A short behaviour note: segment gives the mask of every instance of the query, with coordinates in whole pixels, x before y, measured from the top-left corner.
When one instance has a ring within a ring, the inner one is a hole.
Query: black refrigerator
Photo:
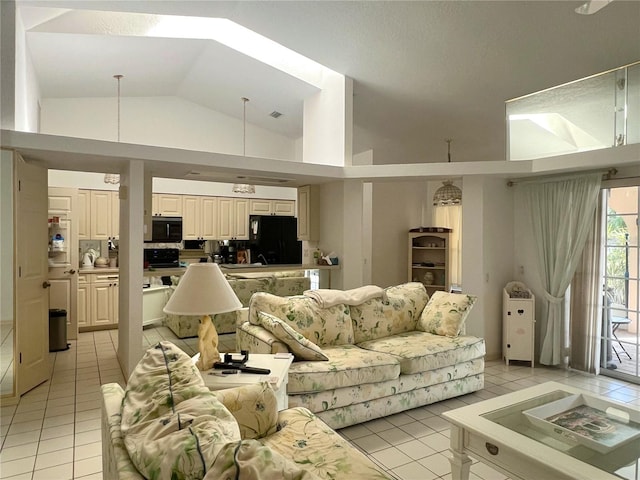
[[[251,215],[249,222],[249,232],[251,255],[251,261],[272,264],[301,264],[302,256],[302,247],[301,242],[297,240],[297,218],[285,216],[267,216]]]

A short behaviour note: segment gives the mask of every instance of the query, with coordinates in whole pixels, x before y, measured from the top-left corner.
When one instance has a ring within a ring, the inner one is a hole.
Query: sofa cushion
[[[240,432],[235,418],[205,385],[191,358],[170,342],[162,341],[154,347],[149,348],[130,376],[123,401],[121,431],[131,461],[146,478],[202,478],[226,442],[240,440]]]
[[[279,429],[277,433],[259,441],[299,465],[304,466],[324,480],[337,479],[366,480],[390,480],[395,477],[390,473],[386,474],[362,453],[338,433],[328,426],[315,415],[303,408],[292,408],[279,413]]]
[[[284,321],[270,314],[263,312],[258,312],[258,320],[263,327],[271,333],[279,340],[286,344],[294,355],[297,360],[323,361],[329,360],[320,348],[290,326]]]
[[[278,415],[277,400],[274,392],[269,383],[263,382],[213,392],[217,399],[221,401],[237,421],[242,439],[258,439],[273,434],[277,429],[277,419]]]
[[[289,369],[287,392],[290,394],[320,391],[368,383],[373,383],[397,378],[400,373],[399,359],[393,355],[362,349],[352,345],[341,345],[343,346],[327,347],[323,348],[323,352],[328,358],[328,362],[312,362],[308,361],[294,362]]]
[[[281,297],[263,292],[257,292],[251,298],[249,305],[249,322],[255,325],[260,325],[258,318],[258,312],[264,312],[275,316],[284,321],[295,330],[318,346],[333,346],[353,343],[353,329],[348,306],[342,304],[323,309],[319,307],[315,301],[308,297],[304,296]]]
[[[402,375],[429,371],[483,357],[485,353],[485,344],[482,338],[470,336],[447,337],[418,331],[407,332],[393,336],[360,343],[356,346],[370,351],[382,353],[396,357],[400,363]]]
[[[412,282],[401,285],[385,288],[386,303],[381,297],[371,299],[359,305],[350,307],[350,313],[353,321],[354,335],[354,341],[358,343],[369,340],[385,337],[399,333],[415,330],[417,321],[428,300],[428,296],[424,284],[417,282]]]
[[[473,295],[450,293],[438,291],[432,295],[423,311],[418,323],[417,329],[429,333],[454,337],[459,334],[468,315],[476,301],[477,297]]]
[[[215,463],[207,473],[203,480],[251,479],[270,480],[321,480],[318,476],[269,447],[262,444],[256,440],[245,440],[226,444],[222,449]]]

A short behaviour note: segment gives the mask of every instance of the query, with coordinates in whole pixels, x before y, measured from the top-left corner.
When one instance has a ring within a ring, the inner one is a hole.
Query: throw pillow
[[[242,439],[258,439],[271,435],[277,431],[278,408],[275,394],[269,383],[263,382],[239,387],[221,390],[214,392],[216,396],[232,414],[238,423]]]
[[[122,415],[121,428],[124,443],[132,463],[145,478],[167,479],[172,478],[202,478],[209,469],[226,443],[240,440],[240,431],[234,417],[204,384],[202,377],[189,356],[170,342],[163,341],[148,349],[144,356],[132,372],[126,388],[121,411]]]
[[[445,336],[454,337],[459,334],[468,315],[477,298],[476,296],[463,294],[449,293],[440,291],[436,291],[429,300],[422,313],[417,326],[419,330],[429,333]]]
[[[289,347],[295,358],[302,360],[306,360],[327,361],[329,359],[324,354],[320,348],[280,319],[270,314],[263,312],[258,312],[258,320],[260,325]]]

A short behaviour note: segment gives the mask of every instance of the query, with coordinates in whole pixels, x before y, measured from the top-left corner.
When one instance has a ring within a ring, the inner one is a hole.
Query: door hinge
[[[21,189],[21,180],[18,180],[18,190],[20,193]]]
[[[19,356],[19,363],[22,364],[22,354],[20,351]]]
[[[21,278],[21,266],[19,266],[18,271],[18,277]]]

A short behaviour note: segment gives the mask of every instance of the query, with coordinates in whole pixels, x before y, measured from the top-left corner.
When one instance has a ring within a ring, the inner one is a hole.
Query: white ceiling
[[[548,88],[640,60],[640,2],[616,0],[596,14],[587,17],[573,12],[584,1],[356,1],[338,2],[316,1],[126,1],[17,1],[29,31],[27,40],[43,97],[114,96],[113,73],[125,74],[122,87],[123,96],[175,95],[234,116],[242,116],[241,96],[252,98],[247,111],[248,121],[295,138],[302,132],[302,101],[314,88],[212,41],[60,33],[62,26],[42,21],[58,14],[51,7],[198,16],[223,17],[251,29],[354,80],[354,153],[374,149],[374,164],[446,162],[447,147],[445,139],[452,138],[452,161],[505,160],[505,100]],[[275,109],[285,114],[276,121],[267,115]]]

